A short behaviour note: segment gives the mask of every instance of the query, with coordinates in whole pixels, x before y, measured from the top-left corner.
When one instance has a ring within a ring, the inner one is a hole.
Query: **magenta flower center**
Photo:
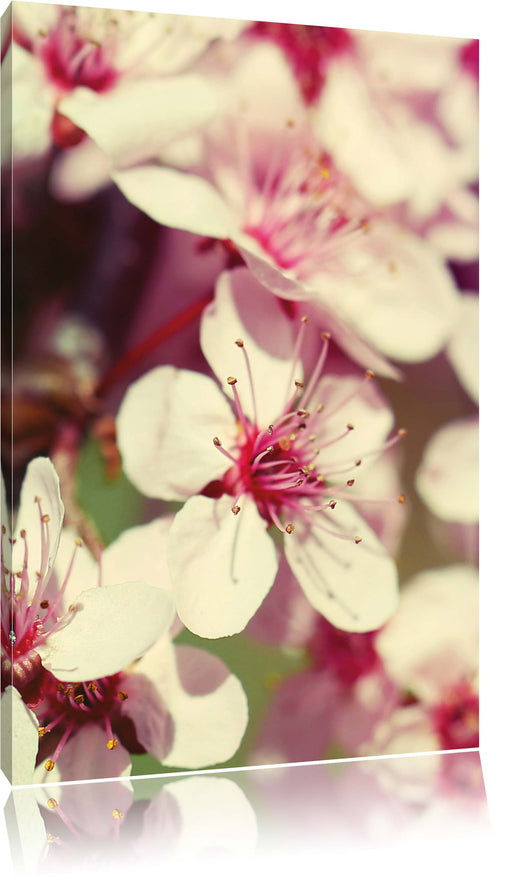
[[[342,28],[265,22],[256,22],[249,30],[249,35],[274,41],[286,55],[296,77],[304,99],[307,104],[314,104],[320,96],[325,82],[327,68],[331,59],[351,50],[354,41],[348,31]]]
[[[99,42],[98,37],[87,33],[73,10],[68,9],[61,12],[56,26],[36,42],[35,50],[44,64],[48,78],[61,91],[68,92],[81,85],[97,92],[105,92],[114,86],[118,78],[118,73],[113,65],[114,43],[110,32]],[[113,21],[110,30],[115,32]]]
[[[344,461],[337,458],[330,464],[328,454],[331,445],[339,443],[354,430],[353,424],[346,424],[341,433],[329,433],[330,420],[334,415],[320,402],[310,409],[327,355],[330,334],[324,333],[322,350],[316,366],[307,384],[299,380],[291,381],[292,391],[275,422],[261,428],[256,419],[247,419],[237,391],[237,378],[229,377],[227,382],[232,387],[239,434],[234,447],[226,450],[217,436],[213,440],[215,446],[232,464],[220,482],[215,482],[204,491],[216,496],[226,493],[234,498],[233,512],[236,516],[240,511],[239,501],[248,496],[253,499],[262,518],[283,532],[293,533],[297,517],[303,525],[321,522],[322,529],[341,538],[361,542],[359,536],[347,536],[329,528],[322,516],[335,508],[338,499],[354,499],[347,491],[355,483],[352,477],[339,484],[339,475],[361,465],[361,459],[348,458]],[[297,363],[307,322],[304,317],[297,340],[292,367],[292,377]],[[256,402],[250,365],[241,339],[234,341],[244,352],[252,393],[253,411],[256,415]],[[367,371],[359,387],[337,406],[337,410],[361,391],[361,386],[374,377],[373,372]],[[405,434],[405,429],[400,431],[379,450],[364,453],[373,454],[392,446]],[[405,502],[401,494],[397,502]],[[329,482],[330,473],[336,478]]]
[[[319,619],[314,636],[309,647],[315,667],[323,671],[327,671],[334,675],[340,684],[347,688],[353,686],[359,678],[376,669],[379,664],[379,657],[374,645],[377,632],[359,633],[349,633],[336,628],[324,619]]]
[[[479,698],[469,684],[462,682],[454,688],[444,700],[435,707],[432,713],[432,720],[434,728],[440,739],[442,750],[477,748],[479,743]]]

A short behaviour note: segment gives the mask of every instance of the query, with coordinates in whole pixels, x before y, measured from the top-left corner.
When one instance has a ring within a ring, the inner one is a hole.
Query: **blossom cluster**
[[[3,88],[12,90],[12,126],[2,147],[3,211],[12,224],[4,244],[12,253],[12,329],[3,342],[13,370],[5,372],[2,502],[2,704],[6,726],[3,767],[15,784],[97,778],[217,765],[298,761],[348,756],[478,747],[478,264],[478,43],[470,40],[16,2],[2,47]]]

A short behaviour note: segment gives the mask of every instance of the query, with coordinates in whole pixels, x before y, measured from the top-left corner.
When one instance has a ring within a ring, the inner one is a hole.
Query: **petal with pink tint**
[[[453,366],[462,385],[476,403],[479,398],[479,299],[477,295],[465,294],[461,300],[457,328],[447,347],[447,354]]]
[[[38,721],[33,712],[28,709],[17,690],[9,685],[3,693],[1,702],[2,746],[2,768],[6,776],[12,785],[32,785],[36,758],[39,746]]]
[[[59,478],[51,461],[47,458],[39,457],[29,463],[22,486],[15,534],[16,542],[13,548],[13,571],[22,571],[25,551],[25,546],[20,534],[22,530],[26,531],[28,547],[28,573],[38,570],[45,575],[52,567],[58,549],[64,514],[64,508],[60,494]]]
[[[478,522],[479,512],[479,492],[478,481],[479,459],[479,424],[477,418],[465,418],[452,421],[438,429],[426,445],[421,463],[416,475],[416,488],[423,501],[435,515],[446,521],[464,524],[472,524]]]
[[[277,558],[273,542],[253,500],[248,495],[239,500],[240,512],[235,516],[232,511],[233,499],[225,496],[218,500],[197,496],[191,498],[176,516],[170,534],[168,556],[170,575],[176,588],[178,616],[193,633],[210,638],[226,636],[241,632],[272,586],[277,572]]]
[[[350,376],[323,375],[312,397],[310,407],[312,411],[321,404],[323,408],[321,418],[315,426],[316,443],[321,452],[318,458],[318,471],[323,472],[328,464],[339,464],[340,468],[350,467],[357,459],[364,458],[360,470],[366,466],[364,454],[382,446],[393,426],[394,420],[393,413],[376,387],[369,379],[366,383],[366,388],[362,387],[361,376]],[[336,472],[331,468],[329,472],[330,477],[335,478]],[[346,431],[348,425],[353,426],[353,430]],[[340,436],[344,437],[337,441]]]
[[[59,781],[63,782],[107,778],[118,778],[122,776],[129,776],[131,769],[130,755],[126,749],[119,743],[113,751],[107,748],[107,736],[102,726],[97,724],[88,725],[77,728],[64,746],[59,757],[59,762],[51,772],[47,772],[42,764],[38,771],[37,776],[43,783]]]
[[[378,628],[391,617],[399,601],[398,578],[395,564],[376,536],[352,506],[345,502],[338,502],[335,509],[317,518],[311,526],[297,523],[295,531],[285,537],[285,553],[290,566],[311,604],[335,626],[349,632],[366,632]],[[361,537],[363,542],[355,543],[354,537]]]
[[[205,79],[194,74],[165,78],[147,78],[124,81],[114,89],[99,94],[87,88],[78,88],[59,102],[59,111],[73,121],[79,128],[83,129],[108,156],[115,166],[129,166],[157,156],[173,138],[180,137],[206,123],[214,115],[217,104],[215,92]]]
[[[241,684],[219,659],[200,649],[173,645],[163,640],[157,643],[136,667],[135,672],[150,679],[157,690],[174,724],[174,738],[172,746],[164,758],[160,758],[165,765],[183,767],[201,767],[228,760],[236,751],[244,734],[248,720],[247,700]]]
[[[214,446],[213,439],[218,434],[229,442],[234,431],[233,415],[228,403],[213,380],[205,375],[161,365],[138,380],[129,388],[121,405],[117,420],[117,437],[125,473],[137,488],[148,496],[168,500],[181,500],[201,490],[207,483],[222,476],[227,467],[225,459]]]
[[[279,570],[273,586],[260,607],[247,625],[247,634],[261,643],[289,647],[304,647],[313,635],[318,618],[318,614],[307,600],[289,566],[284,555],[279,553]]]
[[[430,703],[438,701],[444,689],[463,679],[472,681],[478,665],[478,579],[476,569],[468,565],[454,565],[420,573],[404,587],[399,608],[394,616],[377,637],[376,646],[388,673],[402,688],[411,690],[423,700]]]
[[[159,223],[208,237],[223,239],[229,238],[233,232],[233,221],[230,210],[218,192],[204,179],[192,174],[188,174],[168,168],[147,165],[113,173],[112,178],[129,201]]]
[[[319,291],[319,299],[322,307],[350,324],[355,333],[387,357],[406,362],[427,360],[436,354],[448,340],[454,328],[458,301],[457,289],[443,261],[429,245],[406,231],[385,223],[372,221],[367,235],[352,246],[348,271],[341,284],[331,285],[329,292]]]
[[[339,698],[339,690],[332,678],[325,674],[307,671],[286,679],[277,689],[272,699],[256,741],[251,757],[251,762],[260,764],[316,761],[324,757],[332,735],[332,724]]]
[[[227,376],[234,376],[238,379],[237,390],[245,414],[259,426],[265,426],[277,417],[290,397],[295,379],[303,380],[302,366],[299,361],[292,376],[292,357],[297,326],[286,315],[278,300],[266,290],[262,288],[244,267],[222,274],[217,282],[215,299],[203,312],[201,324],[201,349],[228,396],[232,398],[232,389],[227,383]],[[243,351],[234,342],[241,338],[250,368],[249,373]],[[255,415],[251,388],[255,396],[257,420]]]
[[[146,652],[164,631],[170,627],[174,613],[174,604],[167,591],[141,583],[134,582],[125,584],[87,589],[78,596],[69,620],[64,627],[50,635],[38,649],[43,665],[58,679],[79,682],[118,673]]]
[[[89,550],[78,537],[74,529],[66,527],[62,532],[56,558],[45,591],[45,599],[53,599],[66,582],[66,587],[61,607],[66,610],[68,606],[74,602],[79,594],[85,589],[98,586],[100,579],[100,566]]]
[[[49,189],[52,196],[62,202],[77,202],[92,196],[110,184],[111,162],[104,152],[90,139],[86,139],[71,149],[62,151],[56,158],[50,172]]]
[[[153,757],[162,762],[171,749],[174,741],[175,727],[174,722],[163,698],[151,680],[140,671],[140,666],[136,664],[133,670],[123,677],[122,687],[128,698],[123,702],[122,711],[134,724],[137,738],[140,743]],[[165,635],[160,642],[169,648],[169,638]],[[152,658],[153,649],[147,655]]]

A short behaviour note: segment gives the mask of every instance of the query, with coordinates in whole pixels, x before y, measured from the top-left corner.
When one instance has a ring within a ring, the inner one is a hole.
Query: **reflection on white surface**
[[[489,833],[488,812],[478,751],[459,753],[359,761],[193,775],[14,789],[4,809],[15,870],[43,873],[93,870],[106,865],[112,869],[155,866],[162,862],[230,857],[250,858],[302,853],[341,852],[353,846],[429,842],[483,837]]]

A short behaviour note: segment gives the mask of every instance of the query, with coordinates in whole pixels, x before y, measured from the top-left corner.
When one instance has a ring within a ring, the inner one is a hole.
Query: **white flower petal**
[[[194,74],[166,78],[147,78],[125,81],[113,89],[101,94],[86,88],[77,88],[59,103],[59,111],[84,130],[109,157],[116,166],[129,166],[156,156],[173,138],[182,136],[207,122],[215,113],[217,103],[214,90],[205,79]]]
[[[7,686],[2,696],[1,705],[2,751],[2,768],[11,785],[31,785],[33,780],[36,758],[39,746],[38,721],[33,712],[28,709],[17,690],[11,686]]]
[[[174,647],[169,643],[165,646],[162,642],[149,653],[137,670],[146,673],[152,680],[162,697],[174,723],[174,739],[171,750],[161,760],[165,765],[184,767],[202,767],[229,760],[238,748],[245,731],[248,720],[248,707],[245,693],[239,681],[220,660],[203,650],[189,647]],[[155,659],[158,653],[159,658],[155,666]]]
[[[416,489],[424,502],[436,516],[446,521],[464,524],[472,524],[478,522],[479,512],[478,468],[479,464],[479,425],[477,417],[451,421],[439,429],[427,443],[420,466],[416,475]]]
[[[400,606],[394,616],[377,637],[377,648],[389,675],[405,689],[410,689],[426,702],[437,702],[441,697],[443,688],[454,685],[462,678],[472,680],[478,666],[478,578],[476,569],[469,565],[456,565],[449,567],[425,571],[413,578],[403,589]]]
[[[111,176],[128,200],[160,224],[184,230],[204,236],[222,239],[229,238],[232,232],[233,222],[230,210],[218,193],[208,182],[197,176],[162,167],[147,165],[123,171],[117,171]]]
[[[394,423],[393,413],[374,384],[367,382],[366,387],[360,388],[365,376],[348,375],[346,376],[324,375],[318,384],[311,402],[311,411],[321,403],[324,407],[321,418],[315,425],[316,445],[321,451],[317,461],[321,474],[328,464],[340,463],[340,469],[347,468],[347,464],[360,458],[364,453],[380,447],[385,441]],[[330,477],[336,475],[336,470],[331,468],[327,471]],[[351,425],[355,428],[346,435],[347,425]],[[338,442],[332,441],[342,435],[346,436]],[[324,448],[328,442],[334,442]]]
[[[105,549],[102,555],[101,568],[103,583],[113,584],[135,580],[140,580],[171,592],[170,579],[167,564],[167,549],[169,529],[173,521],[173,514],[155,519],[147,524],[131,528],[125,531]]]
[[[49,181],[49,189],[52,196],[61,202],[77,202],[90,197],[107,186],[111,184],[111,160],[103,153],[91,139],[84,139],[81,143],[68,150],[63,151],[57,155],[51,169]]]
[[[274,545],[252,499],[244,497],[239,500],[240,512],[235,516],[231,510],[233,499],[224,497],[218,500],[198,496],[191,498],[177,515],[170,533],[169,550],[169,570],[176,589],[178,614],[183,623],[196,634],[211,638],[230,635],[242,631],[272,586],[278,567]]]
[[[312,605],[336,627],[352,632],[366,632],[378,628],[393,614],[399,599],[397,570],[394,562],[384,549],[377,537],[351,505],[339,501],[336,507],[327,517],[318,515],[313,526],[309,527],[297,522],[295,532],[285,537],[285,553],[291,569]],[[363,541],[357,545],[352,539],[344,539],[323,531],[321,527],[352,537],[361,536]]]
[[[62,782],[107,778],[116,778],[129,775],[131,770],[130,754],[120,743],[112,750],[107,748],[108,737],[104,728],[97,724],[85,724],[75,730],[62,750],[54,770],[44,776],[44,780],[51,782],[55,778]]]
[[[441,258],[427,243],[407,232],[381,222],[372,222],[368,234],[351,248],[350,261],[353,265],[353,271],[327,293],[321,292],[322,305],[334,313],[338,312],[342,321],[350,323],[357,335],[388,357],[406,362],[423,361],[435,355],[448,340],[454,328],[458,301],[457,289]]]
[[[51,145],[50,128],[57,96],[56,90],[47,82],[41,62],[30,53],[14,42],[9,47],[2,68],[3,88],[8,88],[7,78],[12,70],[12,153],[15,160],[22,160],[42,155]],[[9,127],[3,125],[2,132],[6,138]],[[8,63],[10,56],[12,63]]]
[[[245,415],[262,427],[278,418],[290,396],[294,379],[303,379],[301,362],[297,364],[293,378],[291,357],[297,332],[296,326],[285,314],[278,300],[259,284],[244,267],[221,274],[216,286],[215,299],[203,312],[201,324],[201,349],[228,396],[232,399],[232,390],[227,381],[228,376],[234,376],[238,379],[237,390]],[[243,340],[246,355],[249,362],[256,402],[256,416],[254,410],[250,378],[243,352],[234,342],[239,338]]]
[[[100,566],[85,544],[76,545],[81,542],[73,528],[64,528],[61,535],[59,546],[55,561],[44,592],[45,599],[50,600],[57,594],[66,580],[66,588],[62,603],[62,609],[65,609],[76,600],[77,596],[85,589],[97,586],[99,581],[100,571]]]
[[[222,476],[227,468],[227,462],[213,444],[213,438],[218,435],[226,442],[235,430],[235,421],[228,403],[213,380],[199,373],[162,366],[149,372],[129,387],[120,409],[117,420],[117,438],[122,457],[124,471],[137,488],[148,496],[169,500],[185,499],[203,488],[207,483]]]
[[[27,468],[20,495],[20,503],[17,517],[15,537],[16,543],[13,549],[13,568],[16,572],[22,569],[25,551],[25,545],[20,535],[22,530],[26,530],[28,549],[28,569],[31,576],[36,569],[45,574],[51,569],[58,549],[64,514],[64,507],[61,499],[59,479],[52,463],[48,458],[39,457],[31,461]],[[36,499],[40,500],[39,505]]]
[[[75,612],[71,614],[70,621],[53,634],[38,648],[44,667],[51,671],[57,679],[79,682],[118,673],[143,654],[171,624],[174,613],[173,603],[167,591],[138,582],[133,582],[120,585],[91,588],[81,593],[77,599]]]
[[[447,347],[447,353],[461,383],[470,396],[477,402],[479,398],[479,298],[475,295],[467,294],[461,300],[457,328]]]

